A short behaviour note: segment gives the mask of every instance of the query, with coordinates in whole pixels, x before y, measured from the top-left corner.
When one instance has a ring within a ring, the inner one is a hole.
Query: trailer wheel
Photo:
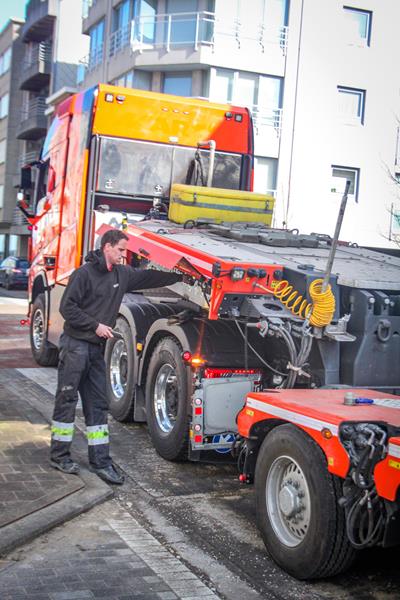
[[[58,361],[58,351],[56,347],[48,342],[47,337],[47,325],[45,315],[45,299],[44,294],[39,294],[34,301],[32,306],[30,324],[30,343],[33,356],[37,363],[42,366],[56,366]]]
[[[276,563],[289,573],[300,580],[327,577],[340,573],[349,567],[355,556],[355,552],[346,535],[344,512],[338,504],[341,482],[328,472],[324,454],[317,444],[299,428],[289,424],[276,427],[265,439],[260,449],[257,461],[255,477],[256,489],[256,509],[258,524],[265,544],[269,553]]]
[[[118,318],[116,322],[115,329],[122,334],[122,338],[113,338],[108,340],[105,349],[106,377],[106,390],[110,412],[115,419],[121,422],[128,422],[133,420],[134,398],[134,354],[131,331],[128,323],[122,318]]]
[[[189,419],[189,406],[190,394],[187,370],[181,358],[181,348],[173,338],[164,338],[156,347],[151,358],[148,371],[146,385],[146,413],[148,427],[153,444],[159,454],[167,460],[175,461],[187,459],[188,447]]]

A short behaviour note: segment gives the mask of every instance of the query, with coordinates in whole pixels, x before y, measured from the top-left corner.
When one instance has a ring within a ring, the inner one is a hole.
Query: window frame
[[[355,174],[354,183],[354,189],[353,193],[349,193],[348,196],[354,199],[357,204],[359,199],[360,175],[360,167],[352,167],[334,164],[331,164],[331,180],[333,180],[334,174],[334,169],[338,170],[351,172]],[[332,186],[331,189],[331,193],[341,193],[336,191]]]
[[[348,87],[348,86],[337,85],[337,90],[338,94],[343,94],[358,95],[360,100],[359,102],[360,114],[353,116],[347,115],[339,111],[339,115],[345,120],[350,118],[352,122],[358,122],[362,125],[364,125],[365,119],[366,89]]]
[[[365,38],[360,36],[359,41],[363,43],[366,47],[370,47],[371,43],[372,19],[373,12],[369,10],[351,6],[347,5],[343,5],[343,10],[349,13],[356,13],[366,15],[368,16],[367,31],[367,35]]]

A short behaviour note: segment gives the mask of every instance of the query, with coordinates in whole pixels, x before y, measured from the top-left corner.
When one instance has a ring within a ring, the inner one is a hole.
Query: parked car
[[[0,265],[0,285],[8,289],[15,287],[27,288],[28,282],[29,261],[26,258],[10,256],[3,260]]]

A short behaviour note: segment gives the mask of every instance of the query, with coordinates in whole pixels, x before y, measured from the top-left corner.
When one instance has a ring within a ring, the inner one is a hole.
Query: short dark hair
[[[112,245],[114,247],[121,239],[127,240],[129,239],[127,235],[123,232],[119,230],[113,229],[112,229],[104,233],[101,239],[100,245],[100,249],[103,250],[105,245],[108,243]]]

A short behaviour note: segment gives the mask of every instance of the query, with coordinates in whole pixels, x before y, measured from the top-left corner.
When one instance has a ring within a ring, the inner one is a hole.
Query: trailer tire
[[[355,551],[348,539],[346,533],[344,510],[337,504],[341,493],[341,481],[329,473],[323,452],[313,439],[293,424],[277,426],[265,438],[258,455],[255,475],[256,495],[256,510],[258,525],[265,544],[270,555],[277,564],[290,574],[300,580],[328,577],[340,573],[350,566],[355,556]]]
[[[174,338],[169,337],[161,340],[155,348],[150,360],[146,383],[146,415],[149,432],[154,446],[157,451],[164,459],[172,461],[186,460],[188,456],[189,422],[190,391],[189,386],[188,368],[184,364],[181,357],[182,350]]]
[[[116,322],[115,329],[123,335],[122,339],[114,337],[108,340],[105,349],[105,353],[104,357],[106,366],[106,391],[110,413],[117,421],[124,422],[133,422],[135,380],[134,379],[134,354],[132,333],[129,325],[124,318],[119,317]]]
[[[47,326],[45,308],[45,297],[43,293],[36,297],[32,305],[30,324],[30,340],[31,350],[34,358],[37,363],[42,366],[56,366],[58,362],[58,349],[47,341]]]

